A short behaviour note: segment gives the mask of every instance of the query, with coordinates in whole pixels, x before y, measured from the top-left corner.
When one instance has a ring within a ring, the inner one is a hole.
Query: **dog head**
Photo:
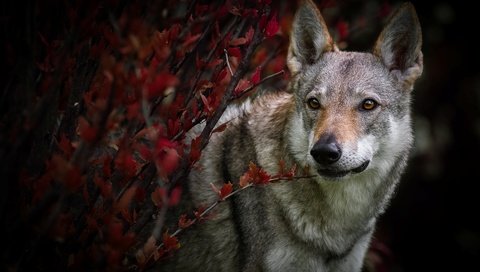
[[[410,3],[403,4],[390,19],[378,38],[371,52],[343,52],[338,50],[319,11],[313,2],[305,0],[295,15],[291,36],[287,62],[292,75],[290,90],[295,94],[298,122],[293,124],[294,152],[298,159],[317,171],[320,175],[329,178],[338,178],[363,172],[367,169],[383,170],[390,168],[399,155],[409,151],[412,141],[410,122],[410,96],[415,80],[422,74],[421,31],[415,10]]]

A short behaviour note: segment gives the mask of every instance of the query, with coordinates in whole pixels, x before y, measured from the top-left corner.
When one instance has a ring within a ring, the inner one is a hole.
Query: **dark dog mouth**
[[[344,171],[339,171],[334,169],[330,169],[326,168],[317,170],[320,175],[324,177],[331,178],[340,178],[345,176],[350,173],[355,173],[355,174],[363,172],[368,166],[370,161],[363,162],[360,166],[353,169],[348,170]]]

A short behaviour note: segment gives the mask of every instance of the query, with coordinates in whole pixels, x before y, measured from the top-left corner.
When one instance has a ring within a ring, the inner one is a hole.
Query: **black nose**
[[[342,151],[338,144],[338,143],[333,135],[323,135],[315,144],[311,150],[310,153],[316,161],[320,164],[332,164],[338,161],[342,155]]]

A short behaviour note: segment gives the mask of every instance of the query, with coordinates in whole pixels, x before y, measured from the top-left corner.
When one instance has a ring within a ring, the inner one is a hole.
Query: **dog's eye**
[[[362,102],[361,107],[361,109],[364,110],[369,111],[375,109],[378,105],[378,104],[375,100],[371,99],[366,99]]]
[[[320,107],[321,106],[319,101],[315,98],[309,98],[307,101],[308,106],[312,109],[319,109]]]

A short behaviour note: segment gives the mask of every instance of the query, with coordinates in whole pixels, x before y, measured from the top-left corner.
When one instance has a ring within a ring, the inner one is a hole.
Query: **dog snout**
[[[334,136],[330,134],[331,135],[325,135],[320,138],[314,145],[310,152],[312,156],[319,164],[328,165],[332,164],[338,161],[341,157],[342,151],[339,145]]]

